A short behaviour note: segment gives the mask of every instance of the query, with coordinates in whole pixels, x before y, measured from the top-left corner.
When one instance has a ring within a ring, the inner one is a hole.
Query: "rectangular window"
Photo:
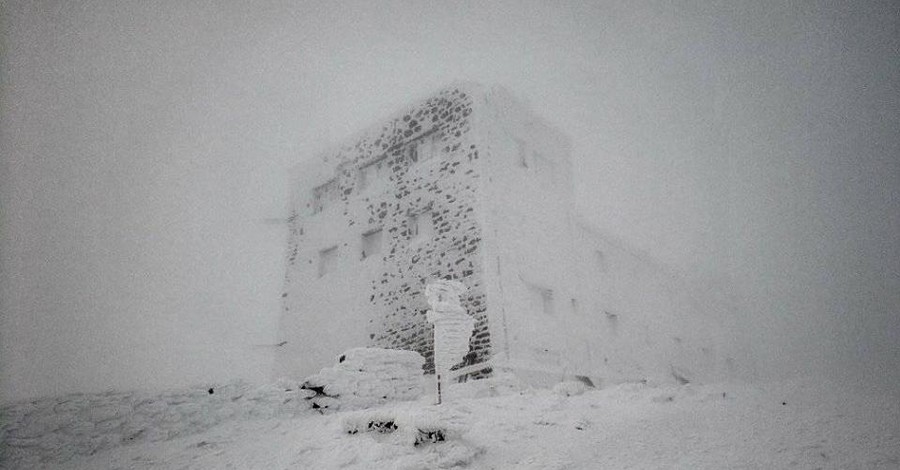
[[[526,286],[529,290],[532,307],[532,311],[539,312],[548,315],[554,315],[555,310],[554,305],[554,297],[552,289],[546,288],[528,283],[526,281]]]
[[[335,246],[319,251],[319,263],[318,276],[322,277],[335,269],[338,258],[338,246]]]
[[[313,214],[321,212],[328,203],[337,198],[338,188],[337,181],[336,179],[332,179],[327,182],[313,189]]]
[[[605,317],[606,315],[607,325],[610,331],[614,335],[616,335],[618,331],[618,315],[608,311],[604,311]]]
[[[517,161],[519,166],[526,169],[530,172],[536,174],[545,184],[554,184],[556,177],[556,171],[554,162],[542,153],[534,148],[534,146],[519,138],[514,138],[517,152]]]
[[[434,132],[432,133],[412,142],[409,149],[409,157],[412,162],[424,162],[432,159],[438,155],[440,151],[441,137],[441,132]]]
[[[411,240],[425,239],[429,239],[433,237],[433,222],[430,209],[417,213],[413,213],[408,216],[408,227],[409,235]]]
[[[541,296],[542,300],[543,312],[547,315],[554,315],[554,308],[553,291],[550,289],[542,289]]]
[[[361,260],[381,253],[382,235],[382,229],[379,228],[365,233],[362,236]]]
[[[359,192],[370,186],[375,181],[379,179],[387,173],[387,159],[385,154],[375,160],[364,165],[360,168],[358,184]]]

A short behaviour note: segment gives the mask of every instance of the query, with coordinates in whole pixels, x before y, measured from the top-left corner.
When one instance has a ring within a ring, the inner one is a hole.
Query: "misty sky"
[[[285,228],[262,221],[285,216],[289,167],[456,79],[504,85],[572,138],[579,209],[605,231],[679,269],[693,282],[732,298],[740,327],[759,352],[760,373],[832,373],[849,370],[896,379],[900,368],[900,51],[900,14],[895,2],[588,2],[423,2],[43,1],[3,1],[0,246],[0,389],[3,399],[112,388],[159,388],[239,378],[266,381],[282,286]]]

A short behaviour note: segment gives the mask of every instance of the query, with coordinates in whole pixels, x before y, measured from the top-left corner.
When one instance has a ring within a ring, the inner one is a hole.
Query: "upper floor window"
[[[338,258],[338,246],[333,246],[319,252],[318,276],[321,277],[333,271],[336,266]]]
[[[539,293],[541,301],[541,305],[543,313],[547,315],[553,315],[555,311],[554,306],[554,300],[553,291],[550,289],[539,289]]]
[[[409,157],[412,162],[422,162],[430,160],[437,156],[440,152],[441,138],[441,133],[437,131],[412,142],[409,149]]]
[[[378,228],[365,233],[362,236],[361,258],[364,259],[380,253],[382,244],[382,229]]]
[[[525,283],[530,293],[532,307],[536,310],[541,312],[546,315],[554,315],[555,311],[554,304],[554,295],[552,289],[546,288],[528,283]]]
[[[313,189],[313,198],[312,205],[314,214],[322,211],[328,203],[338,198],[338,192],[339,190],[337,180],[333,178],[327,182]]]
[[[517,152],[517,161],[519,166],[528,170],[533,173],[538,175],[541,179],[551,183],[554,181],[556,168],[553,161],[524,140],[518,138],[514,138]]]
[[[386,155],[383,155],[376,159],[364,165],[360,168],[358,179],[358,186],[360,191],[364,190],[372,184],[372,182],[380,178],[387,173],[388,165]]]
[[[411,213],[408,217],[408,231],[412,240],[423,239],[429,239],[433,237],[434,230],[432,217],[430,209],[427,209],[417,213]]]
[[[618,323],[619,318],[617,314],[607,311],[603,311],[604,315],[605,315],[608,327],[610,331],[613,335],[617,334],[618,330]]]

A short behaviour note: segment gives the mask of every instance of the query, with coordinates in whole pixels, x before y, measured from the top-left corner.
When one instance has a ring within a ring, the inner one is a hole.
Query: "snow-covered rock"
[[[392,401],[417,399],[422,393],[422,370],[425,360],[420,354],[410,351],[370,348],[355,348],[347,351],[338,358],[338,364],[324,369],[305,380],[300,388],[315,394],[309,397],[315,409],[362,408]]]
[[[580,381],[565,381],[557,384],[552,389],[554,393],[564,396],[574,396],[583,394],[588,388],[586,384]]]

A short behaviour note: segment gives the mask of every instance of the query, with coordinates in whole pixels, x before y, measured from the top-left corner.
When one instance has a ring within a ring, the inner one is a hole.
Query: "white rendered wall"
[[[572,200],[571,165],[569,159],[569,144],[564,135],[545,124],[501,89],[493,89],[486,99],[486,110],[479,117],[486,120],[478,125],[487,149],[486,174],[485,254],[490,271],[488,296],[491,324],[504,326],[501,334],[494,333],[496,357],[523,374],[533,371],[549,372],[555,377],[586,373],[585,352],[578,341],[573,339],[582,322],[568,311],[566,300],[575,283],[571,271],[571,236],[567,222]],[[538,289],[552,290],[552,313],[546,313]],[[541,157],[533,158],[536,151]]]
[[[597,231],[577,220],[573,220],[573,233],[579,254],[575,268],[579,273],[578,304],[584,315],[592,317],[599,339],[591,343],[592,363],[598,365],[604,380],[615,382],[646,380],[675,380],[675,374],[692,381],[706,381],[725,378],[728,372],[726,365],[733,354],[721,321],[725,306],[713,304],[676,273],[652,259]]]
[[[370,310],[368,299],[369,283],[382,269],[375,258],[361,260],[355,255],[359,249],[359,237],[356,231],[346,230],[342,218],[343,207],[332,203],[315,216],[315,222],[303,224],[304,240],[304,251],[309,255],[300,260],[299,269],[289,269],[286,275],[290,277],[284,294],[292,306],[305,306],[301,311],[283,311],[278,339],[284,343],[279,349],[279,357],[302,358],[302,361],[290,361],[282,366],[277,375],[301,377],[317,372],[319,368],[333,364],[337,356],[345,350],[368,344],[368,319],[365,315]],[[333,173],[331,165],[308,166],[296,174],[294,207],[304,208],[307,201],[303,188],[311,188],[331,177]],[[319,276],[318,251],[337,246],[338,254],[333,271]],[[308,213],[297,217],[310,218]]]
[[[501,89],[494,89],[486,98],[485,112],[478,116],[485,121],[477,126],[487,149],[485,191],[487,211],[484,215],[489,316],[494,331],[495,357],[538,383],[579,375],[589,377],[596,383],[650,380],[676,380],[675,375],[690,380],[708,380],[722,376],[728,356],[725,344],[716,344],[712,338],[723,337],[719,317],[722,312],[697,297],[689,285],[661,264],[595,231],[573,214],[572,171],[568,141],[563,133],[547,125]],[[527,159],[535,150],[546,160],[540,165],[521,165],[523,144]],[[552,308],[546,308],[546,300],[535,295],[535,287],[552,290]]]

